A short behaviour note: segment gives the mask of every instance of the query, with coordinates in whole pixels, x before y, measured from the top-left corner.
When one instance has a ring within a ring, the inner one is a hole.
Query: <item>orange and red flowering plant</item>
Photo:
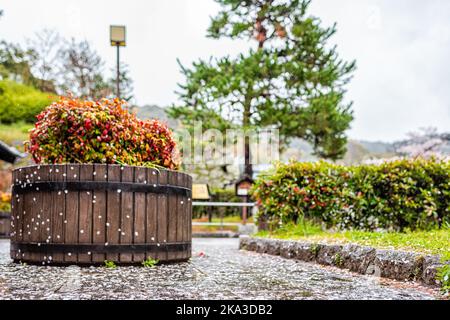
[[[171,132],[167,126],[156,120],[139,120],[135,115],[123,107],[125,102],[118,99],[111,100],[105,99],[98,101],[86,101],[69,98],[62,98],[57,102],[51,104],[38,115],[36,125],[30,132],[30,140],[26,142],[26,148],[31,154],[36,163],[94,163],[138,165],[152,164],[172,169],[177,169],[176,145]]]

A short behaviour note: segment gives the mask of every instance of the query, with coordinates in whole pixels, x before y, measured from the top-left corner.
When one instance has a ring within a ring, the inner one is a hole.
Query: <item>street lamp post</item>
[[[111,27],[110,25],[110,38],[111,46],[116,46],[117,48],[117,64],[116,85],[116,94],[119,99],[120,97],[120,47],[125,47],[126,45],[126,28],[127,27],[123,26],[112,25]]]

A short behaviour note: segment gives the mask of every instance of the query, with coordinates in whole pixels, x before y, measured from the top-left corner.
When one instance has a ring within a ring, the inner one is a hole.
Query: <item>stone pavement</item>
[[[35,266],[13,264],[9,258],[9,241],[0,239],[0,300],[5,299],[434,299],[439,297],[437,291],[414,284],[392,281],[364,275],[355,274],[332,267],[327,267],[266,255],[238,250],[238,239],[204,239],[193,239],[193,258],[187,263],[157,266],[153,268],[133,267],[119,267],[113,270],[102,267],[79,268],[75,266],[63,267]]]

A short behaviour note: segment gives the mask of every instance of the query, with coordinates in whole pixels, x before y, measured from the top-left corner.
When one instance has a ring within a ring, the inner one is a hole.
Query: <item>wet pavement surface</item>
[[[403,299],[434,299],[439,298],[437,291],[414,284],[386,280],[352,273],[332,267],[327,267],[285,259],[283,258],[238,250],[238,239],[193,239],[193,258],[187,263],[157,266],[153,268],[133,267],[119,267],[113,270],[102,267],[81,268],[74,266],[64,267],[34,266],[15,264],[9,259],[9,241],[0,239],[0,300],[5,299]]]

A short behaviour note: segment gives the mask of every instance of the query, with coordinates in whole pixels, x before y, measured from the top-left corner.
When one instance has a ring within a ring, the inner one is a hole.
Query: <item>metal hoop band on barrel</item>
[[[72,191],[109,191],[134,192],[150,193],[174,195],[179,195],[189,197],[191,194],[191,190],[183,187],[170,185],[158,185],[138,183],[120,182],[92,181],[67,181],[61,182],[53,181],[43,182],[36,182],[19,185],[13,185],[13,193],[18,194],[23,194],[28,192],[43,191],[61,191],[65,190]]]
[[[190,250],[191,246],[190,242],[165,243],[157,244],[113,244],[109,245],[89,244],[72,244],[50,243],[21,243],[11,242],[11,248],[13,251],[27,253],[42,253],[46,252],[59,253],[70,253],[74,254],[78,253],[82,254],[91,253],[132,253],[161,252],[176,252]]]

